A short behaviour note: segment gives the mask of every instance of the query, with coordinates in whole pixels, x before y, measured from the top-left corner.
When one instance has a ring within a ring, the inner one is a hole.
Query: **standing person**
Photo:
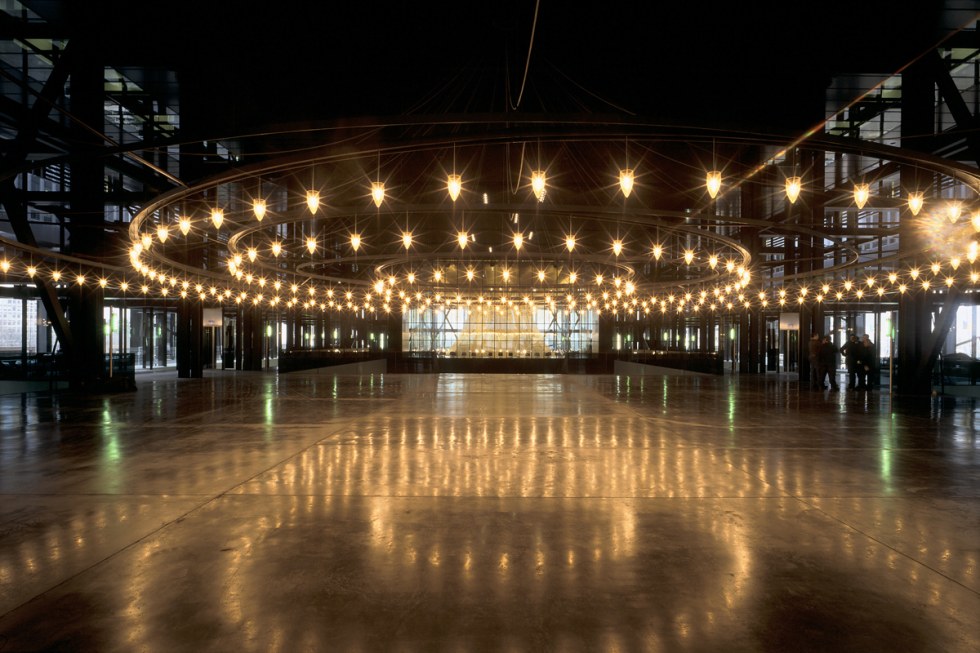
[[[858,389],[869,389],[875,385],[878,379],[878,363],[874,344],[871,340],[869,334],[863,334],[860,344],[862,348],[862,360],[859,369],[861,375]]]
[[[818,355],[819,365],[819,386],[823,386],[825,377],[829,377],[829,386],[831,390],[838,392],[839,388],[836,377],[837,357],[838,349],[830,340],[829,336],[824,336],[820,346]]]
[[[845,363],[848,375],[848,380],[847,389],[855,389],[857,385],[859,362],[859,355],[862,348],[856,335],[851,335],[846,343],[839,349],[845,358]]]
[[[821,345],[821,337],[819,333],[814,333],[808,343],[808,358],[810,369],[810,382],[812,390],[821,390],[823,383],[822,378],[818,376],[819,368],[819,352]]]

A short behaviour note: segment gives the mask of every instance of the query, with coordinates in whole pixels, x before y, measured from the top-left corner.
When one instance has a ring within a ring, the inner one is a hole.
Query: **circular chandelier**
[[[808,303],[892,298],[899,294],[976,284],[979,176],[976,169],[891,146],[815,136],[800,144],[761,135],[677,128],[623,121],[518,119],[510,116],[496,120],[412,119],[273,134],[282,150],[304,144],[297,153],[269,157],[148,202],[129,224],[128,266],[75,259],[3,241],[29,254],[31,262],[2,259],[0,270],[6,275],[48,275],[53,283],[98,284],[107,290],[305,311],[390,312],[440,304],[531,303],[599,313],[734,310]],[[845,212],[854,226],[860,216],[880,212],[875,229],[897,235],[900,222],[915,220],[923,245],[867,258],[846,230],[822,229],[827,205]],[[810,162],[841,155],[878,161],[877,170],[915,169],[916,187],[884,186],[872,177],[828,184],[820,170],[801,165],[802,152],[811,152]],[[780,266],[756,246],[769,234],[807,241],[836,252],[807,269]],[[941,198],[935,189],[959,188],[961,197]],[[246,138],[234,141],[247,160],[252,143]]]

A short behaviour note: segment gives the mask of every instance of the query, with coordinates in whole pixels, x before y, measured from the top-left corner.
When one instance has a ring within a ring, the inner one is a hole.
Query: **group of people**
[[[868,333],[859,339],[857,335],[851,335],[848,341],[838,349],[827,335],[822,337],[819,333],[814,333],[809,342],[808,358],[811,370],[811,386],[816,390],[830,389],[839,390],[837,379],[837,353],[843,354],[848,376],[848,389],[867,390],[873,386],[878,377],[876,351]]]

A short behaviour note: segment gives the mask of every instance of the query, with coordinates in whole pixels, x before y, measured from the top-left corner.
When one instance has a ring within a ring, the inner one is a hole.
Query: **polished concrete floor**
[[[142,379],[138,392],[96,397],[27,395],[0,397],[0,651],[785,651],[980,651],[980,407],[973,401],[894,401],[878,392],[811,392],[775,378],[484,375],[348,376],[219,372],[199,380]]]

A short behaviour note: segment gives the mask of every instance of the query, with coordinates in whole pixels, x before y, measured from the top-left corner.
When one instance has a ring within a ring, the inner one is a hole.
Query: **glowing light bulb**
[[[447,180],[447,189],[450,197],[453,202],[457,200],[461,192],[462,184],[460,175],[456,174],[449,174]]]
[[[313,237],[308,237],[306,241],[306,245],[308,250],[310,254],[314,253],[317,247],[317,240]]]
[[[467,280],[471,281],[474,279],[475,275],[475,271],[471,268],[467,269],[466,274]]]
[[[141,243],[143,250],[149,250],[153,243],[152,236],[149,234],[143,234],[141,237]]]
[[[691,250],[686,250],[683,255],[684,260],[686,264],[690,265],[694,258],[694,252]]]
[[[572,235],[567,235],[565,242],[568,252],[572,252],[574,250],[576,243],[576,238]]]
[[[663,254],[663,247],[659,244],[655,244],[652,249],[652,253],[655,259],[659,261]]]
[[[908,200],[908,207],[913,216],[917,216],[923,207],[924,203],[924,196],[923,192],[915,191],[909,193]]]
[[[959,257],[954,257],[950,259],[950,265],[954,271],[957,270],[960,265],[961,261]]]
[[[169,229],[167,225],[159,225],[157,229],[157,237],[161,243],[165,243],[169,236]]]
[[[972,214],[971,223],[976,232],[980,232],[980,210]]]
[[[460,248],[465,249],[469,241],[469,237],[466,232],[460,231],[457,235],[457,242]]]
[[[950,223],[955,223],[959,218],[961,214],[962,210],[962,205],[958,202],[950,202],[947,206],[947,217]]]
[[[308,190],[306,193],[306,202],[310,212],[315,214],[319,206],[320,199],[319,192],[314,190]]]
[[[622,252],[623,248],[623,244],[621,240],[618,239],[613,241],[613,249],[614,255],[619,256]]]
[[[276,257],[280,256],[282,252],[282,245],[280,241],[274,241],[271,246],[272,254]]]
[[[253,201],[253,212],[255,217],[257,221],[261,222],[266,214],[266,203],[265,199],[258,198]]]
[[[350,243],[353,250],[357,252],[361,244],[361,236],[358,234],[351,234],[350,239]]]
[[[911,278],[914,280],[918,278],[920,274],[920,272],[918,268],[912,268],[909,273]]]
[[[858,209],[863,209],[870,197],[870,187],[868,183],[855,184],[853,194],[855,203]]]
[[[413,238],[411,232],[403,232],[402,237],[402,243],[405,249],[407,250],[411,247]]]
[[[544,270],[539,270],[537,273],[537,277],[539,282],[544,282],[546,277],[546,274]]]
[[[722,179],[720,170],[713,170],[706,173],[706,187],[710,198],[713,199],[717,196],[720,190]]]
[[[11,265],[9,261],[7,259],[3,259],[0,263],[0,270],[4,273],[10,272],[9,271]]]
[[[372,183],[371,192],[372,199],[376,206],[376,207],[380,208],[381,204],[383,203],[385,195],[385,186],[383,182],[377,181]]]
[[[978,256],[978,242],[974,240],[970,242],[967,251],[967,259],[971,264],[975,263]]]
[[[522,247],[524,239],[523,234],[519,233],[515,233],[513,236],[513,243],[516,250],[519,251]]]
[[[441,271],[440,270],[436,270],[433,275],[434,281],[438,282],[442,282],[443,275]]]
[[[185,216],[178,219],[178,227],[183,236],[187,236],[191,229],[191,219]]]
[[[255,262],[258,254],[256,247],[249,247],[247,250],[247,255],[250,261],[251,262]]]
[[[717,255],[710,255],[709,258],[709,266],[712,270],[716,268],[718,264],[718,259]]]
[[[220,229],[221,226],[224,220],[223,209],[217,208],[213,208],[210,216],[212,223],[216,229]]]
[[[632,191],[634,184],[634,173],[632,169],[627,168],[620,171],[619,181],[622,193],[623,193],[624,197],[629,197]]]
[[[543,201],[546,193],[546,173],[542,170],[536,170],[532,172],[531,181],[532,190],[536,198],[539,202]]]
[[[511,274],[509,269],[504,269],[502,272],[502,277],[505,282],[509,281],[510,279]]]
[[[802,179],[798,176],[791,176],[786,179],[785,184],[785,190],[787,198],[790,202],[792,204],[796,202],[802,190]]]
[[[573,284],[577,282],[577,273],[573,271],[572,270],[569,274],[569,282]]]

